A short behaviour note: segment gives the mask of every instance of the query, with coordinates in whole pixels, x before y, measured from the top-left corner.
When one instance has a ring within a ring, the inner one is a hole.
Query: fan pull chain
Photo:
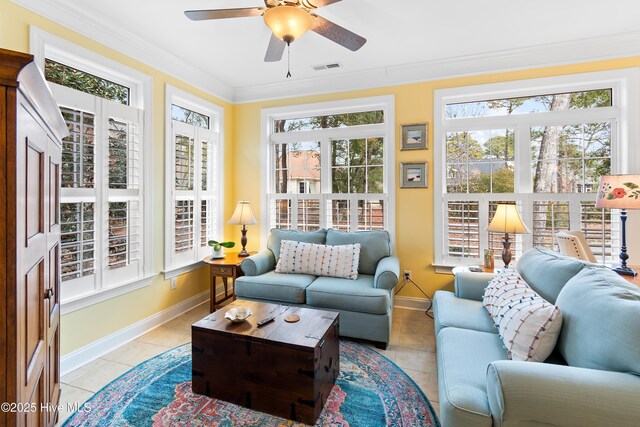
[[[290,70],[290,42],[288,42],[287,45],[287,50],[288,60],[287,67],[288,71],[286,77],[287,78],[293,77],[292,76]]]

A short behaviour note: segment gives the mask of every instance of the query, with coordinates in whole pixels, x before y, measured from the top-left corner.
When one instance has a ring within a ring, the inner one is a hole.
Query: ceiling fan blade
[[[239,8],[235,9],[202,10],[193,10],[184,12],[188,18],[194,21],[220,19],[244,17],[262,16],[264,12],[265,8]]]
[[[275,36],[276,35],[271,34],[271,37],[264,60],[266,62],[279,62],[282,58],[286,45],[284,41]]]
[[[314,22],[311,30],[324,37],[352,51],[357,51],[366,43],[366,39],[340,26],[317,15],[313,14]]]
[[[325,6],[342,1],[343,0],[307,0],[307,4],[308,3],[317,8],[319,8]]]

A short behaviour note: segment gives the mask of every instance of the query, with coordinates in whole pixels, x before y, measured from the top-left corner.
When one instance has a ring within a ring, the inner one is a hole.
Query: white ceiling
[[[332,76],[337,77],[365,71],[369,73],[391,67],[459,58],[498,55],[502,52],[534,47],[552,49],[562,43],[629,33],[639,34],[640,1],[636,0],[533,0],[489,0],[484,2],[476,0],[435,1],[421,0],[346,0],[318,9],[317,14],[367,38],[367,42],[361,50],[352,52],[310,31],[291,46],[292,79],[286,79],[286,55],[280,63],[263,63],[270,32],[260,17],[194,22],[184,17],[183,10],[257,7],[265,5],[262,0],[53,0],[78,14],[97,21],[121,36],[131,33],[140,39],[156,46],[192,67],[196,68],[236,89],[268,85],[276,87],[280,84]],[[311,66],[338,61],[344,66],[337,70],[314,71]],[[588,50],[593,40],[587,40],[582,48]]]

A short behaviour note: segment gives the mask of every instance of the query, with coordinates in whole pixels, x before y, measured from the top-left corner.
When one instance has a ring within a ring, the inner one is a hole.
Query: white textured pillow
[[[358,269],[361,244],[354,244],[333,246],[287,240],[281,240],[280,256],[275,269],[276,273],[298,273],[332,277],[345,278],[355,280],[358,276]]]
[[[562,325],[562,316],[559,308],[549,303],[532,290],[515,269],[506,269],[493,278],[486,289],[483,298],[483,303],[499,330],[500,336],[508,351],[509,357],[513,360],[543,362],[552,352],[556,344]]]

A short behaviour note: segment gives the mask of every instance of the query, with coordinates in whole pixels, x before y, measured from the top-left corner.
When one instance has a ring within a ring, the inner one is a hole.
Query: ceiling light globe
[[[279,6],[265,10],[264,17],[264,21],[276,37],[287,42],[291,42],[300,38],[305,32],[311,28],[313,21],[312,16],[304,9],[293,6]]]

